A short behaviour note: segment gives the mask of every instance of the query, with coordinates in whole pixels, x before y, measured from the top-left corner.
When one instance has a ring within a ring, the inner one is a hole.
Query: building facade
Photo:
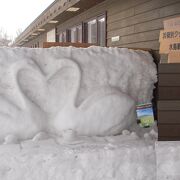
[[[15,45],[20,46],[35,48],[43,46],[43,42],[78,42],[91,43],[103,46],[111,46],[137,48],[146,48],[153,49],[156,56],[159,58],[158,49],[159,51],[159,33],[162,28],[163,30],[163,20],[170,18],[180,16],[180,0],[56,0],[36,19],[27,28],[16,40]]]

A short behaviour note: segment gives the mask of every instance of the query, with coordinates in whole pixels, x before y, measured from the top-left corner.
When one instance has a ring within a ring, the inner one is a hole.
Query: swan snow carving
[[[65,90],[68,95],[65,103],[61,109],[55,114],[51,120],[50,125],[50,130],[58,134],[63,132],[61,131],[71,130],[75,131],[79,135],[98,135],[102,136],[107,135],[114,135],[120,133],[123,129],[128,127],[135,119],[135,104],[134,100],[127,95],[119,91],[114,88],[108,87],[100,87],[97,92],[92,92],[92,94],[79,105],[76,104],[76,102],[80,88],[81,78],[81,71],[77,63],[69,59],[64,59],[64,65],[60,68],[56,74],[59,74],[59,81],[62,88],[63,86],[61,83],[66,83],[63,85],[68,87]],[[61,89],[59,89],[59,93],[61,93]]]
[[[61,59],[58,61],[54,61],[55,71],[44,67],[44,73],[34,61],[22,62],[16,62],[10,69],[11,75],[16,91],[18,102],[15,104],[4,96],[0,96],[0,105],[4,108],[0,110],[0,126],[3,127],[0,133],[0,137],[4,137],[8,134],[13,134],[22,139],[30,138],[40,131],[48,131],[52,133],[60,134],[68,129],[74,131],[79,135],[112,135],[120,133],[123,129],[128,127],[135,119],[135,102],[127,95],[111,87],[100,87],[97,92],[91,92],[93,93],[78,106],[76,102],[80,88],[81,78],[81,70],[77,63],[69,59]]]
[[[45,120],[45,117],[43,111],[34,103],[30,100],[22,90],[20,84],[18,80],[19,74],[22,71],[28,71],[38,75],[39,74],[39,70],[33,63],[29,64],[23,61],[19,61],[11,65],[9,69],[6,71],[8,71],[7,75],[10,80],[12,88],[11,94],[8,96],[4,94],[0,94],[0,128],[1,126],[0,133],[0,137],[1,139],[10,134],[15,135],[17,138],[22,139],[27,139],[32,137],[43,128],[42,126],[43,124],[41,119]]]

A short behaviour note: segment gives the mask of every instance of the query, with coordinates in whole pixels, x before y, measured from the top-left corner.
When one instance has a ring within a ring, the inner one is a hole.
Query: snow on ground
[[[171,180],[179,180],[180,178],[180,142],[176,141],[178,142],[156,142],[156,148],[157,166],[157,170],[158,168],[157,175],[157,180],[166,180],[164,179]]]
[[[135,132],[124,131],[124,135],[103,137],[87,137],[83,136],[79,137],[74,137],[72,140],[69,136],[61,137],[51,137],[41,140],[36,139],[23,141],[17,144],[0,145],[0,179],[3,180],[70,180],[135,180],[155,180],[156,174],[156,166],[153,135],[151,140],[146,140],[137,136]]]

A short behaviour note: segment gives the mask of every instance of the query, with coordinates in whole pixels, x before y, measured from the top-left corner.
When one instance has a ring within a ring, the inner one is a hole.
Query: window
[[[82,42],[86,43],[90,43],[95,44],[102,46],[106,46],[106,15],[102,15],[85,22],[82,22],[82,24],[72,27],[71,27],[64,31],[60,32],[56,40],[60,42],[70,42],[75,43],[77,42],[82,43]]]
[[[105,15],[102,15],[102,16],[95,18],[85,23],[84,24],[84,42],[89,43],[97,44],[101,46],[105,46],[106,44],[106,19]]]
[[[76,27],[74,27],[70,29],[70,42],[74,43],[77,42],[77,31]]]
[[[67,40],[66,35],[66,31],[62,32],[59,34],[59,42],[66,42]]]
[[[80,26],[77,26],[77,42],[82,43],[82,25],[78,25]]]
[[[55,42],[56,40],[56,29],[55,28],[47,32],[47,42]]]
[[[68,38],[70,42],[74,43],[78,42],[81,43],[82,41],[82,25],[78,25],[80,26],[76,26],[70,29],[69,30],[69,38]]]
[[[88,22],[87,23],[85,27],[86,27],[85,32],[86,30],[86,37],[87,35],[86,40],[87,43],[91,43],[96,44],[97,42],[97,23],[96,19],[94,19]]]
[[[102,16],[98,18],[98,45],[103,46],[107,45],[106,44],[106,23],[105,18],[106,17]]]

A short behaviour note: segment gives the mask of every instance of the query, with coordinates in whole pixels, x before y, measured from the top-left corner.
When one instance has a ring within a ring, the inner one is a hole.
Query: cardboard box
[[[168,56],[168,63],[180,63],[180,52],[170,52]]]
[[[171,52],[180,52],[180,42],[174,41],[162,41],[160,44],[160,54],[169,54]]]
[[[180,42],[180,29],[170,29],[166,30],[161,30],[160,33],[159,42],[168,41],[173,41]]]
[[[164,29],[169,29],[180,28],[180,17],[175,17],[177,18],[173,18],[165,20],[164,21]]]

